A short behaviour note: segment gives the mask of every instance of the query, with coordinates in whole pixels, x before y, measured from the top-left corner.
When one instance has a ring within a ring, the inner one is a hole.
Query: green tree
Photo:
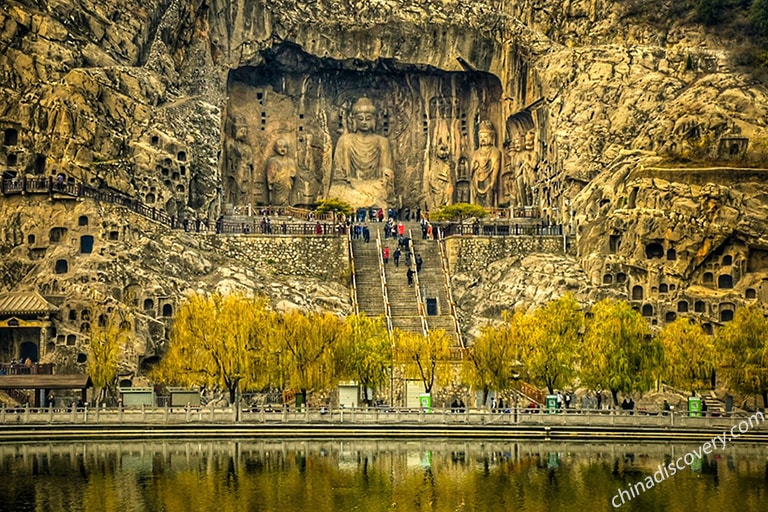
[[[705,333],[700,325],[687,318],[679,318],[664,327],[658,336],[663,352],[663,362],[660,368],[659,375],[663,381],[672,386],[683,389],[694,391],[703,387],[711,387],[711,379],[714,368],[714,344],[711,338]]]
[[[90,338],[87,365],[87,371],[96,389],[96,405],[105,399],[106,394],[115,394],[118,374],[118,365],[123,348],[128,342],[130,327],[129,319],[121,312],[115,309],[111,312],[107,312],[100,314],[96,323],[90,327]]]
[[[727,4],[726,0],[698,0],[695,10],[698,20],[706,25],[715,25],[723,21],[723,16]]]
[[[749,11],[749,17],[751,22],[762,36],[768,36],[768,0],[752,0]]]
[[[231,403],[237,404],[242,391],[263,388],[267,383],[269,372],[262,372],[262,362],[274,330],[274,313],[269,310],[266,299],[239,294],[225,295],[191,295],[182,305],[174,321],[167,352],[156,369],[150,375],[161,383],[184,386],[201,386],[216,390],[227,390]]]
[[[545,306],[534,311],[531,333],[523,362],[533,383],[544,383],[550,393],[572,384],[576,371],[581,343],[580,337],[584,322],[584,317],[579,304],[571,293],[550,302]]]
[[[719,330],[716,343],[721,360],[719,368],[719,374],[726,382],[728,386],[736,391],[747,394],[761,394],[764,407],[768,407],[768,321],[763,314],[760,307],[755,305],[737,309],[734,319]]]
[[[649,328],[642,316],[625,301],[614,301],[606,299],[594,305],[587,320],[583,339],[581,363],[579,375],[583,384],[591,389],[608,389],[612,394],[614,405],[618,405],[618,392],[628,393],[650,389],[654,381],[654,368],[660,364],[661,352],[657,343],[651,340]]]
[[[487,216],[488,212],[486,209],[479,205],[467,203],[458,203],[441,207],[430,215],[430,219],[436,221],[458,221],[460,222],[468,218],[483,218]]]
[[[395,340],[395,360],[405,366],[405,374],[407,378],[415,378],[420,379],[424,387],[425,393],[431,393],[436,381],[441,383],[450,381],[450,348],[451,340],[445,331],[441,329],[430,331],[428,336],[402,331],[396,329],[394,334]]]
[[[343,360],[341,374],[355,379],[366,392],[365,402],[371,406],[372,397],[367,396],[367,389],[375,391],[388,381],[392,369],[393,349],[388,332],[381,317],[377,318],[367,317],[364,312],[357,315],[348,316],[345,322],[349,331],[343,340],[343,348],[339,351]]]
[[[335,355],[340,346],[345,333],[344,322],[338,317],[329,313],[304,313],[295,309],[280,315],[276,339],[276,344],[273,348],[279,355],[280,366],[287,387],[298,391],[301,396],[300,404],[306,404],[308,392],[327,388],[334,385],[338,374],[339,362]]]
[[[331,212],[335,215],[349,215],[353,213],[353,209],[350,204],[337,198],[328,198],[320,201],[316,209],[316,213],[322,214]]]

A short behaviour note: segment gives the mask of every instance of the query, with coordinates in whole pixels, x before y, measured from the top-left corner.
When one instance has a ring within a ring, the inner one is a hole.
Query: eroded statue
[[[279,206],[285,206],[290,204],[291,196],[297,173],[297,166],[295,160],[288,155],[289,144],[285,139],[281,138],[274,143],[274,155],[269,158],[266,163],[265,168],[269,198],[269,204]]]
[[[442,206],[451,204],[454,192],[455,172],[454,168],[455,164],[451,159],[451,155],[447,144],[441,139],[438,143],[435,153],[435,158],[430,163],[426,190],[428,210],[434,210]]]
[[[348,202],[354,206],[385,206],[394,200],[394,188],[392,163],[393,159],[390,144],[387,138],[375,133],[377,109],[369,98],[363,97],[355,102],[351,110],[352,117],[350,131],[340,136],[335,149],[331,174],[326,179],[326,197],[334,197]]]
[[[490,121],[485,120],[480,122],[478,133],[479,146],[472,156],[471,175],[472,202],[485,207],[495,206],[495,189],[501,166],[501,152],[495,145],[495,129]]]

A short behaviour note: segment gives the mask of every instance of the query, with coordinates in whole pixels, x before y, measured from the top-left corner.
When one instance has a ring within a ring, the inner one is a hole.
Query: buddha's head
[[[376,117],[377,109],[370,99],[366,97],[360,97],[353,105],[351,110],[355,125],[357,131],[364,132],[371,132],[375,130],[376,124]]]

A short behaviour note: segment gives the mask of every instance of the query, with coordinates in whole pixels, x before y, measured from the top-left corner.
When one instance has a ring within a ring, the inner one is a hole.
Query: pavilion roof
[[[49,302],[36,292],[21,292],[9,293],[0,295],[0,316],[29,315],[49,314],[58,310],[58,308]]]

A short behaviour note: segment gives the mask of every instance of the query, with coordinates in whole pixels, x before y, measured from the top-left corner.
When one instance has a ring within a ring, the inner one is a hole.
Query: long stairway
[[[419,307],[414,286],[408,286],[407,277],[408,267],[404,250],[399,264],[396,268],[392,255],[389,262],[385,267],[385,272],[387,283],[387,292],[390,304],[392,322],[393,328],[398,328],[403,331],[423,334],[422,319],[419,312]],[[390,255],[394,254],[397,247],[397,239],[381,239],[382,247],[386,246],[390,248]]]
[[[414,239],[413,243],[415,255],[421,255],[423,261],[421,271],[418,276],[422,300],[425,304],[426,319],[429,330],[443,329],[459,343],[455,319],[452,313],[446,279],[443,269],[438,241],[430,240]]]
[[[378,259],[378,251],[374,238],[367,243],[362,239],[352,239],[352,249],[354,254],[355,270],[355,277],[357,297],[360,312],[364,312],[368,317],[377,317],[386,314]]]

